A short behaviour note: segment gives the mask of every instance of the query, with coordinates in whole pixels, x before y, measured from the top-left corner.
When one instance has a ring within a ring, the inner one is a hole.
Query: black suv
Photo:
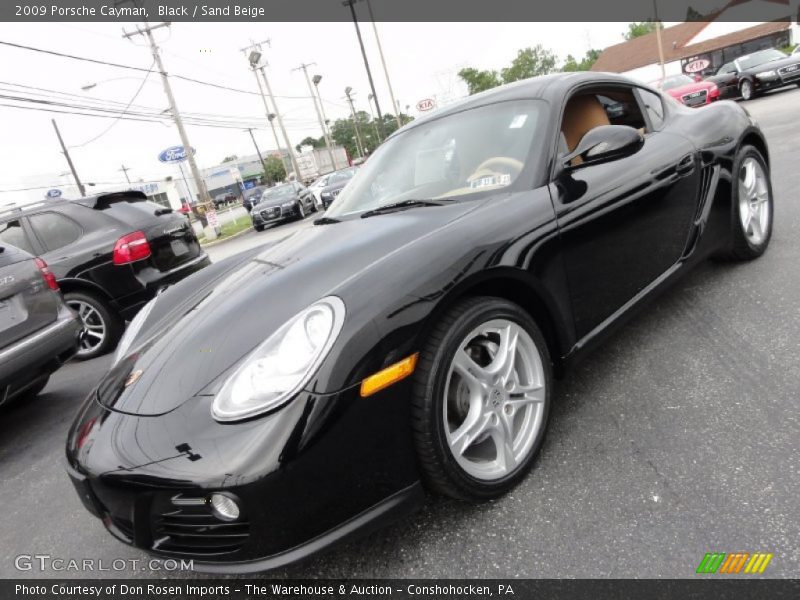
[[[30,398],[38,394],[46,385],[50,375],[74,355],[78,347],[82,329],[79,321],[73,312],[67,308],[59,293],[56,280],[44,261],[5,243],[0,246],[0,407],[14,400]]]
[[[148,200],[142,192],[126,191],[71,200],[49,200],[0,212],[0,244],[10,244],[44,259],[55,276],[67,303],[81,318],[85,331],[77,357],[85,360],[113,351],[124,330],[124,324],[165,285],[173,283],[210,264],[208,256],[202,251],[193,229],[185,216]]]

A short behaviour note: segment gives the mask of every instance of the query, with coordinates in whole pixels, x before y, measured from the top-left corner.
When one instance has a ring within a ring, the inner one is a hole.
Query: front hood
[[[277,207],[284,203],[290,203],[296,201],[296,196],[289,196],[284,198],[278,199],[267,199],[261,200],[253,206],[253,210],[257,212],[257,211],[273,207]]]
[[[687,94],[704,90],[709,90],[716,86],[716,83],[704,81],[669,89],[667,92],[674,97],[679,98]]]
[[[791,65],[800,63],[800,56],[791,56],[778,60],[762,64],[743,71],[743,73],[750,74],[756,74],[768,71],[776,70]]]
[[[131,360],[124,361],[106,379],[111,383],[101,390],[100,402],[117,411],[141,415],[159,415],[173,410],[188,399],[201,393],[215,379],[231,370],[245,356],[295,314],[314,302],[328,295],[339,295],[347,303],[346,287],[380,266],[382,258],[411,244],[418,239],[436,232],[481,205],[484,201],[467,201],[444,206],[413,209],[364,219],[357,218],[333,224],[301,227],[277,242],[245,256],[229,259],[222,274],[210,267],[205,278],[193,276],[167,290],[159,299],[141,332],[131,347]],[[124,388],[125,380],[134,381]]]

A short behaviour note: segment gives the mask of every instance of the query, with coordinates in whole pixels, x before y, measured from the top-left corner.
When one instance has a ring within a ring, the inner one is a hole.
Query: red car
[[[718,100],[720,96],[720,92],[716,84],[712,82],[702,80],[698,81],[689,76],[684,74],[670,76],[661,81],[651,84],[661,89],[680,102],[689,107],[696,107],[708,104]]]

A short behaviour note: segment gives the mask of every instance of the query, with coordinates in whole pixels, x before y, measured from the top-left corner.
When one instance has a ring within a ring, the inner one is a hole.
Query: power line
[[[156,61],[153,61],[148,71],[134,94],[123,110],[123,112],[106,128],[99,134],[85,142],[69,147],[72,148],[79,148],[85,146],[98,139],[104,135],[119,122],[119,121],[127,112],[131,105],[143,88],[148,78]],[[125,172],[126,176],[127,178],[127,172]]]
[[[87,62],[146,73],[148,69],[96,59],[69,54],[5,41],[0,41],[0,45],[3,45],[19,49]],[[258,96],[257,92],[223,85],[197,79],[177,74],[170,73],[171,77],[193,83],[215,88],[249,95]],[[303,100],[314,98],[310,96],[275,95],[275,97],[286,99]],[[328,100],[323,100],[333,105],[344,106]]]

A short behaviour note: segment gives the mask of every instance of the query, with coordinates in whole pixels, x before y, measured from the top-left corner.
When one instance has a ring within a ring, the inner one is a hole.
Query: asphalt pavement
[[[770,144],[775,202],[775,224],[771,246],[763,258],[746,264],[707,263],[688,275],[557,385],[549,434],[536,467],[520,486],[500,500],[477,507],[432,496],[421,511],[401,522],[312,560],[265,576],[324,577],[691,577],[706,552],[769,552],[775,554],[764,576],[800,577],[800,429],[797,394],[800,389],[800,247],[799,90],[792,87],[745,104],[762,125]],[[3,414],[0,423],[0,576],[80,576],[69,572],[19,572],[13,562],[19,554],[44,554],[64,558],[142,558],[146,555],[116,541],[83,509],[62,467],[66,431],[80,402],[110,364],[109,356],[88,362],[69,364],[55,375],[39,399]],[[308,220],[242,236],[209,249],[214,260],[275,239],[298,227],[311,226]],[[144,570],[103,573],[107,576],[159,576],[163,574]]]

